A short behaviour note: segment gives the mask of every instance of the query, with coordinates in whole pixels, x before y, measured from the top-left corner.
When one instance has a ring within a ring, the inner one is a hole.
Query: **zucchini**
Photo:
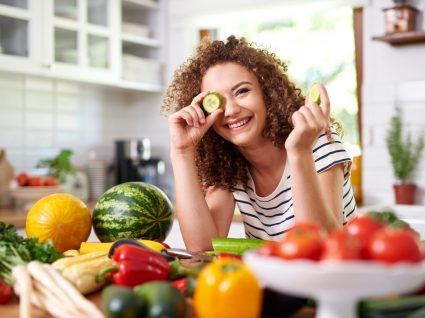
[[[418,310],[418,309],[425,308],[425,296],[421,295],[422,296],[412,296],[399,298],[379,299],[370,299],[362,301],[359,306],[359,318],[399,318],[406,317],[410,314],[412,314]]]
[[[220,253],[228,253],[238,255],[242,255],[246,252],[250,250],[255,250],[262,246],[267,241],[258,239],[246,238],[225,238],[219,237],[221,238],[213,238],[212,241],[213,248],[216,255]]]

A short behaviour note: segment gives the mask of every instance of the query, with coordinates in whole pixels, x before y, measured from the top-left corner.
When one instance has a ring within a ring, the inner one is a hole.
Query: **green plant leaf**
[[[403,183],[407,182],[412,176],[419,163],[422,156],[425,144],[423,131],[420,133],[417,142],[413,142],[410,132],[405,135],[403,134],[402,113],[401,108],[397,106],[395,115],[391,119],[389,129],[386,136],[386,143],[390,155],[394,176]]]

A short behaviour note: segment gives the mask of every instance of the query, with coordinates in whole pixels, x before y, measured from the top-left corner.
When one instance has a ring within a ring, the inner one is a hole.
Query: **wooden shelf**
[[[397,46],[412,44],[425,43],[425,31],[411,31],[407,32],[401,32],[387,35],[379,36],[375,36],[371,38],[374,40],[381,41],[389,43],[390,45]]]

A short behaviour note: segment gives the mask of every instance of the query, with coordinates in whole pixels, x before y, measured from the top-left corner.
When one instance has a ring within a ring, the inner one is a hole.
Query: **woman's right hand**
[[[201,107],[202,99],[210,92],[202,92],[193,99],[191,104],[185,107],[173,114],[169,116],[168,122],[169,122],[171,149],[175,151],[184,152],[188,150],[193,150],[197,144],[217,119],[224,110],[220,109],[217,110],[205,117],[204,113]]]

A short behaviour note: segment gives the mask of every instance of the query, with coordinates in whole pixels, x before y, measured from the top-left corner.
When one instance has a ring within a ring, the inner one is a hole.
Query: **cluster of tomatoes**
[[[315,223],[310,222],[298,223],[284,235],[280,242],[267,242],[257,252],[262,255],[276,256],[286,260],[305,259],[316,261],[323,260],[359,260],[376,261],[391,264],[399,262],[417,263],[422,261],[424,257],[421,247],[419,235],[404,222],[400,220],[395,220],[390,223],[376,214],[364,214],[353,220],[342,229],[327,234],[322,227]]]
[[[59,184],[58,180],[54,177],[50,176],[46,177],[36,176],[31,176],[26,173],[27,172],[22,172],[16,176],[16,181],[19,186],[52,186],[59,185]]]

